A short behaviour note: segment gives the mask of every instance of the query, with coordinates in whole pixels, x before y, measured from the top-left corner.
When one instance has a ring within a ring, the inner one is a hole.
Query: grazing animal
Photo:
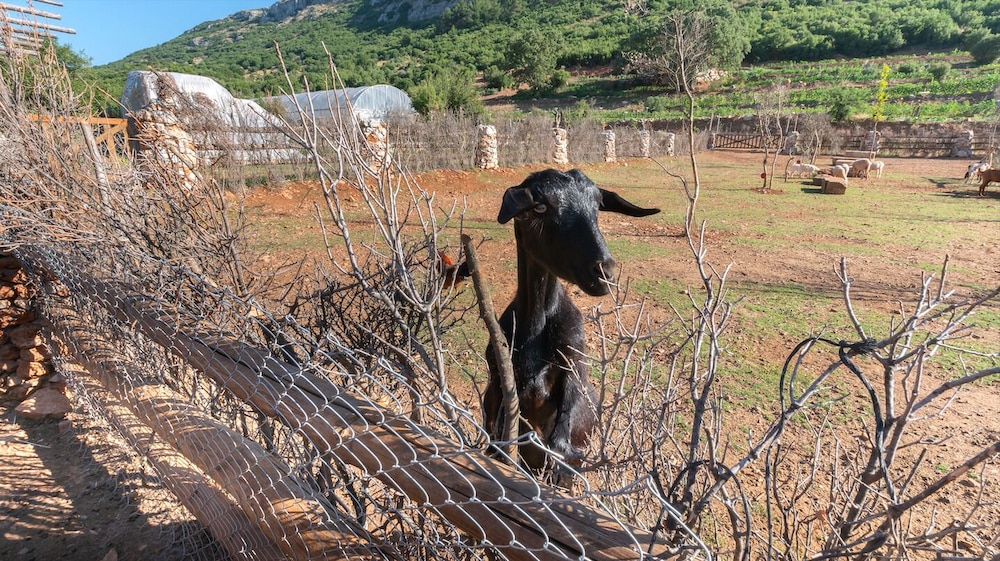
[[[853,161],[849,166],[848,175],[852,177],[865,178],[866,180],[869,176],[870,170],[872,166],[872,160],[865,158],[861,158]]]
[[[568,296],[559,279],[572,283],[591,296],[608,295],[615,273],[615,262],[598,227],[598,210],[609,211],[637,217],[655,214],[659,209],[639,208],[613,192],[600,188],[579,170],[562,171],[549,169],[530,174],[520,185],[508,188],[503,196],[497,222],[503,224],[513,219],[517,258],[517,289],[513,300],[500,317],[499,322],[509,344],[521,414],[520,433],[534,430],[546,447],[574,466],[579,466],[589,447],[591,434],[596,424],[595,392],[588,378],[588,365],[584,357],[585,338],[582,314]],[[504,418],[501,375],[490,344],[485,351],[489,368],[489,380],[483,396],[484,427],[495,441],[503,438]],[[529,444],[519,449],[523,464],[540,474],[549,462],[547,450]]]
[[[884,161],[876,160],[871,162],[871,171],[875,172],[877,178],[881,178],[885,165]]]
[[[1000,169],[988,169],[981,171],[982,182],[979,188],[979,196],[985,196],[985,190],[987,185],[991,182],[996,182],[1000,183]]]
[[[848,176],[849,172],[849,168],[848,164],[839,164],[831,167],[828,170],[829,175],[842,178],[846,180]]]
[[[819,167],[815,165],[806,163],[797,162],[791,165],[790,177],[799,177],[806,176],[812,177],[820,171]]]
[[[990,164],[983,161],[981,161],[974,164],[970,164],[967,169],[964,179],[968,182],[969,180],[976,181],[980,180],[982,177],[982,173],[991,168]]]

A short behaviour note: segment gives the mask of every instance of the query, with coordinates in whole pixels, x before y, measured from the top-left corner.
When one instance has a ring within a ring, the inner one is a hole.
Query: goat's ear
[[[524,211],[534,207],[535,203],[531,193],[530,189],[520,186],[514,186],[507,189],[504,193],[500,210],[497,219],[499,223],[503,224],[508,222],[514,217]]]
[[[605,189],[600,189],[601,199],[600,210],[614,212],[635,217],[641,217],[659,213],[661,209],[655,208],[645,208],[639,207],[629,202],[616,193]]]

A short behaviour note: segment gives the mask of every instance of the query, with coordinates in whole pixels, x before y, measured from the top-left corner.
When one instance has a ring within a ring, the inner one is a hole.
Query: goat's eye
[[[548,207],[546,204],[542,203],[538,203],[533,207],[533,211],[536,213],[541,214],[545,213],[547,211]]]

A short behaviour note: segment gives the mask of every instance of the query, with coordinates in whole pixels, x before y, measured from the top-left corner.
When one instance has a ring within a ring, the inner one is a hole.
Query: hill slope
[[[164,44],[134,53],[120,61],[94,69],[100,83],[113,94],[119,92],[127,71],[148,68],[191,73],[214,77],[236,95],[249,98],[275,94],[287,88],[276,46],[293,78],[306,79],[314,90],[330,87],[330,59],[347,87],[387,82],[408,91],[436,75],[454,75],[457,68],[476,73],[508,73],[513,65],[509,50],[531,32],[541,33],[546,42],[537,51],[550,51],[556,68],[567,67],[574,75],[587,74],[586,69],[600,67],[621,75],[628,52],[647,52],[655,42],[660,17],[680,1],[554,0],[538,3],[514,0],[282,0],[265,9],[244,11],[221,20],[205,22]],[[869,57],[909,50],[945,50],[958,48],[971,33],[1000,34],[1000,3],[996,0],[939,1],[929,0],[877,0],[866,2],[823,0],[753,0],[737,4],[716,0],[697,4],[728,20],[749,49],[744,61],[756,63],[785,60],[818,60],[839,57]],[[640,85],[634,81],[606,84],[615,91]],[[582,93],[600,96],[601,91]]]

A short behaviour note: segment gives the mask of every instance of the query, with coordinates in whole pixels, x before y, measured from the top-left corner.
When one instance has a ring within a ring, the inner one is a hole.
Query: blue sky
[[[59,43],[71,45],[76,52],[81,52],[92,59],[93,64],[97,66],[118,60],[138,50],[163,43],[206,21],[221,19],[238,11],[269,6],[277,0],[62,0],[63,7],[52,7],[39,3],[34,4],[36,8],[61,14],[61,21],[47,21],[55,25],[75,29],[76,35],[58,33]],[[14,0],[7,3],[26,5],[22,0]]]

